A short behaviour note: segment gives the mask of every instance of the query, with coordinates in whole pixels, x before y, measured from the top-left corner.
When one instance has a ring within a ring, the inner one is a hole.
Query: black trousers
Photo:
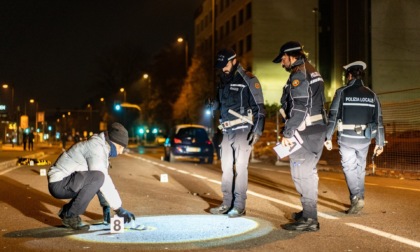
[[[84,213],[88,205],[93,198],[99,191],[104,182],[104,174],[99,171],[86,171],[84,172],[76,172],[66,177],[62,180],[57,182],[49,183],[49,190],[52,196],[59,199],[72,199],[65,207],[68,215],[80,215]]]

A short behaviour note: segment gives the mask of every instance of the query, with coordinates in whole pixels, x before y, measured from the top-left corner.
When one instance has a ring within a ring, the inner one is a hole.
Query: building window
[[[219,33],[220,35],[219,34],[220,38],[219,37],[220,40],[223,39],[224,33],[224,27],[222,26],[221,25]]]
[[[233,32],[236,28],[236,16],[235,14],[232,18],[232,22],[231,20],[232,24],[232,30]]]
[[[222,13],[224,8],[224,0],[221,0],[220,3],[220,13]]]
[[[213,22],[212,21],[212,11],[210,11],[208,15],[209,17],[209,23]]]
[[[230,0],[226,0],[225,4],[226,2],[226,9],[230,4]]]
[[[225,30],[226,36],[228,36],[230,31],[229,28],[230,30],[230,22],[228,21],[226,21],[225,26]]]
[[[238,55],[240,56],[244,55],[243,54],[244,41],[242,40],[239,41]]]
[[[251,2],[247,4],[246,9],[246,20],[247,20],[251,19],[252,15],[252,6]]]
[[[242,25],[244,20],[244,12],[242,8],[239,12],[239,25]]]
[[[248,52],[252,50],[252,36],[250,33],[248,36],[247,34],[246,41],[246,52]]]

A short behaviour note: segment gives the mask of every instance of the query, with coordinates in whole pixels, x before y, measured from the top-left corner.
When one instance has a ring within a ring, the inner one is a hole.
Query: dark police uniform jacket
[[[333,134],[338,125],[340,119],[342,122],[343,126],[348,126],[340,130],[339,127],[338,135],[341,141],[349,143],[361,143],[370,142],[371,138],[365,134],[366,128],[370,125],[374,125],[372,131],[372,132],[376,132],[375,140],[377,145],[384,146],[384,131],[381,107],[377,95],[370,89],[364,86],[363,81],[359,79],[353,79],[345,86],[337,89],[330,108],[329,115],[329,121],[326,139],[331,140]],[[361,130],[356,130],[352,127],[363,126],[365,129]]]
[[[283,132],[284,137],[289,138],[293,137],[297,129],[302,135],[308,135],[326,131],[326,120],[324,112],[324,83],[320,74],[306,60],[300,59],[293,64],[296,66],[292,71],[286,84],[283,88],[283,93],[280,101],[282,109],[285,111],[286,116],[286,120]]]
[[[261,85],[256,77],[249,72],[245,71],[239,63],[234,71],[232,79],[227,83],[222,83],[218,89],[218,99],[216,100],[214,109],[220,109],[220,121],[221,123],[238,119],[237,117],[229,113],[228,110],[230,109],[246,117],[248,109],[252,110],[253,120],[252,132],[260,136],[264,130],[265,116],[264,100]],[[228,133],[236,130],[252,126],[248,123],[242,123],[222,130]]]

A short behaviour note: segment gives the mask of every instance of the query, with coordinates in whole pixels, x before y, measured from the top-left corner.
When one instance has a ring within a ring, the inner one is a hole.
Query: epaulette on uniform
[[[255,74],[254,76],[250,71],[247,71],[245,72],[248,77],[252,79],[253,78],[255,78]]]

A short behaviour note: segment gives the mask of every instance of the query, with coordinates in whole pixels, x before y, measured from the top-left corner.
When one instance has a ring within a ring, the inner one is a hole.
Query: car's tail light
[[[174,142],[175,144],[179,144],[182,143],[182,140],[178,138],[174,138]]]
[[[207,145],[211,145],[213,143],[209,140],[207,140],[206,143]]]

